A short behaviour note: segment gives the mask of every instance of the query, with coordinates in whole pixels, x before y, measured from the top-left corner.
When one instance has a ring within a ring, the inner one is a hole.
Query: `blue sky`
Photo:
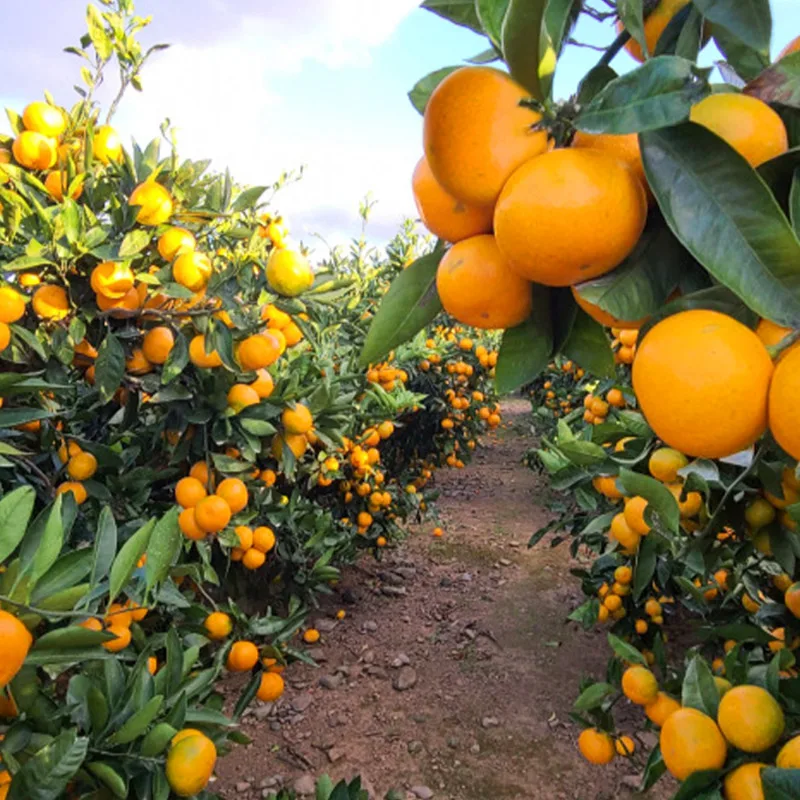
[[[144,92],[126,97],[114,122],[124,135],[145,142],[158,135],[158,124],[168,115],[177,128],[181,156],[212,159],[219,169],[229,165],[237,181],[250,184],[272,182],[282,171],[305,165],[305,178],[279,193],[277,201],[295,235],[312,245],[314,232],[333,242],[342,242],[359,231],[358,202],[369,192],[377,202],[368,231],[371,240],[386,241],[396,230],[404,216],[415,215],[409,177],[421,151],[421,120],[405,95],[418,78],[441,66],[451,65],[484,49],[485,40],[417,8],[418,0],[160,0],[138,0],[137,13],[154,17],[143,38],[146,43],[167,42],[174,46],[155,57],[144,73]],[[75,43],[84,30],[85,0],[27,0],[4,12],[4,26],[15,31],[0,55],[0,69],[4,77],[0,103],[18,110],[48,88],[62,105],[71,105],[80,63],[60,48]],[[599,55],[592,51],[572,47],[558,67],[557,94],[565,96]],[[800,32],[800,4],[795,0],[773,0],[775,52]],[[602,44],[614,38],[612,28],[585,21],[575,34],[578,39]],[[614,65],[621,69],[634,65],[624,53]]]

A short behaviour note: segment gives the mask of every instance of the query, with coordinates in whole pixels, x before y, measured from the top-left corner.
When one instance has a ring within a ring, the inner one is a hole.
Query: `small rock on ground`
[[[411,786],[411,792],[420,800],[430,800],[433,796],[433,791],[429,787],[425,786]]]

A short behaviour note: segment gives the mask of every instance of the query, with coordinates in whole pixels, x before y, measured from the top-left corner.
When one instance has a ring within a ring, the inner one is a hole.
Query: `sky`
[[[153,16],[153,23],[140,35],[144,44],[169,43],[172,47],[155,55],[143,72],[144,92],[127,94],[113,123],[126,139],[145,143],[159,135],[159,124],[168,116],[177,130],[181,157],[210,158],[220,171],[228,166],[237,182],[250,185],[272,184],[283,171],[304,167],[302,180],[283,189],[276,198],[276,210],[284,214],[295,237],[314,247],[316,234],[335,245],[360,234],[359,204],[368,193],[376,202],[367,231],[370,241],[385,242],[396,232],[404,217],[416,215],[410,187],[411,172],[421,153],[421,118],[406,98],[417,79],[442,66],[455,65],[485,49],[486,40],[418,8],[416,0],[138,0],[136,13]],[[19,110],[47,88],[61,105],[70,106],[76,98],[71,86],[79,81],[79,59],[62,51],[85,33],[85,0],[26,0],[3,9],[4,27],[14,31],[0,51],[0,104]],[[557,68],[556,96],[567,96],[599,55],[592,50],[570,47]],[[774,23],[774,54],[800,32],[799,0],[772,0]],[[578,40],[605,45],[614,37],[613,29],[584,19],[574,34]],[[635,66],[624,51],[613,64],[620,70]],[[114,87],[112,74],[103,101]]]

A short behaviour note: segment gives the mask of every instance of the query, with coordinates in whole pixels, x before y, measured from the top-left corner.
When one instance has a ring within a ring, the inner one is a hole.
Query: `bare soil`
[[[379,562],[367,558],[347,571],[336,595],[326,602],[314,619],[323,632],[320,644],[312,650],[319,668],[296,664],[287,669],[287,691],[275,705],[256,704],[242,725],[253,744],[238,748],[218,763],[215,791],[225,798],[258,799],[280,785],[309,784],[310,778],[326,772],[336,779],[360,774],[375,798],[429,798],[436,800],[605,800],[634,797],[643,761],[618,758],[608,767],[593,767],[581,759],[576,746],[578,728],[567,718],[582,675],[603,676],[608,652],[603,632],[587,633],[565,618],[582,598],[566,546],[526,548],[531,534],[548,520],[546,482],[520,462],[525,452],[536,444],[528,427],[529,404],[517,400],[504,403],[505,427],[486,438],[469,468],[443,472],[436,478],[441,494],[437,507],[444,538],[431,537],[433,523],[409,530],[409,539]],[[343,622],[334,620],[339,608],[347,612]],[[242,681],[230,680],[232,693]]]

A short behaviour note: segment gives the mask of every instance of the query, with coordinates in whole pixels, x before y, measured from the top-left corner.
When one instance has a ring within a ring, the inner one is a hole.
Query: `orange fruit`
[[[62,202],[64,197],[64,193],[69,187],[68,180],[68,176],[66,172],[56,170],[48,174],[44,182],[45,187],[53,199],[57,202]],[[83,191],[82,178],[69,195],[70,199],[78,199]]]
[[[583,730],[578,739],[578,746],[582,755],[589,763],[597,765],[604,765],[613,761],[615,754],[615,748],[614,743],[610,735],[595,728]]]
[[[754,167],[780,155],[788,150],[789,144],[787,130],[780,116],[768,105],[758,98],[743,94],[726,92],[708,96],[693,107],[690,114],[690,120],[704,126],[723,139]]]
[[[154,656],[149,656],[147,663],[147,667],[149,674],[153,675],[157,672],[158,666],[158,659]]]
[[[26,307],[24,297],[14,289],[9,287],[0,288],[0,321],[7,324],[11,324],[17,322],[24,315]]]
[[[259,652],[257,646],[251,641],[242,640],[234,643],[231,648],[227,657],[226,663],[226,667],[229,671],[238,672],[242,672],[250,670],[258,663],[259,657]]]
[[[106,625],[114,625],[120,627],[130,627],[133,621],[132,614],[125,605],[118,603],[113,603],[108,606],[104,617]]]
[[[650,670],[642,666],[631,666],[622,675],[622,689],[625,696],[635,704],[646,706],[655,701],[659,693],[657,680]]]
[[[144,355],[143,351],[139,348],[135,348],[128,359],[126,361],[126,368],[132,375],[139,375],[146,374],[152,371],[152,366]]]
[[[200,500],[193,509],[196,523],[198,528],[206,533],[217,533],[227,526],[231,517],[231,509],[223,498],[217,495],[209,495]]]
[[[172,744],[166,759],[165,770],[167,781],[173,793],[179,797],[192,797],[203,790],[211,778],[217,757],[216,747],[210,739],[201,733],[193,733]]]
[[[227,405],[237,413],[238,413],[246,407],[260,403],[260,398],[255,389],[246,384],[234,384],[229,391],[227,397]]]
[[[269,335],[257,335],[248,336],[238,346],[236,354],[241,368],[245,371],[255,371],[269,366],[276,361],[280,354],[277,340]]]
[[[311,430],[313,423],[313,418],[307,406],[297,402],[294,408],[288,407],[282,412],[281,419],[282,424],[285,430],[289,434],[304,434]]]
[[[60,320],[67,316],[69,312],[69,301],[67,293],[65,289],[59,286],[51,285],[43,285],[36,290],[33,296],[31,304],[35,314],[41,319],[54,320]]]
[[[765,347],[755,333],[733,318],[715,311],[689,310],[668,317],[653,327],[639,345],[632,373],[634,390],[648,423],[664,442],[684,453],[703,458],[722,458],[743,450],[753,444],[767,428],[767,396],[774,367]]]
[[[213,271],[213,266],[208,256],[198,251],[192,250],[179,252],[172,265],[172,277],[175,282],[194,292],[199,292],[205,287]]]
[[[657,44],[673,17],[691,1],[689,0],[661,0],[647,17],[644,23],[645,40],[647,44],[650,57],[654,55]],[[640,44],[632,38],[626,43],[625,48],[634,59],[640,62],[644,61],[644,53]],[[617,30],[622,31],[623,27],[619,22]]]
[[[624,514],[625,520],[630,528],[641,536],[647,535],[651,529],[645,520],[645,509],[647,508],[648,502],[644,497],[637,496],[631,498],[625,503]]]
[[[461,241],[451,247],[440,263],[437,272],[436,283],[438,293],[445,310],[463,324],[485,329],[514,327],[524,321],[530,313],[532,305],[530,283],[512,272],[499,251],[495,237],[488,235],[482,235]]]
[[[68,476],[74,480],[79,481],[88,480],[94,475],[97,470],[98,465],[96,457],[90,453],[86,452],[80,452],[70,457],[67,467]]]
[[[701,510],[703,503],[703,496],[698,492],[688,492],[684,500],[680,499],[683,492],[683,487],[681,483],[675,483],[671,484],[667,484],[667,487],[673,495],[678,503],[681,518],[690,518],[697,515]]]
[[[616,485],[617,475],[612,476],[597,476],[592,480],[592,484],[596,491],[608,498],[614,500],[621,499],[623,495]]]
[[[574,285],[571,289],[572,294],[578,306],[592,318],[600,324],[606,327],[610,327],[641,328],[646,321],[646,318],[635,321],[620,320],[602,309],[597,305],[590,302],[581,296],[577,289]]]
[[[661,729],[660,742],[663,759],[668,771],[679,780],[685,780],[694,772],[706,770],[721,769],[725,762],[727,754],[727,743],[713,719],[693,708],[681,708],[668,716]]]
[[[206,352],[206,346],[204,334],[198,334],[191,339],[189,346],[189,356],[192,363],[196,366],[202,368],[215,368],[222,365],[222,361],[217,351]]]
[[[0,660],[0,689],[4,688],[14,677],[23,665],[33,641],[32,635],[18,618],[6,611],[0,609],[0,639],[3,643],[3,654]]]
[[[33,170],[44,170],[49,169],[55,165],[57,158],[57,143],[55,139],[34,131],[27,130],[20,133],[11,146],[14,158],[21,167]]]
[[[230,616],[223,612],[216,611],[208,615],[204,621],[204,628],[206,629],[208,638],[215,641],[221,640],[227,637],[233,631],[233,624]]]
[[[273,702],[279,698],[283,694],[284,688],[284,681],[280,674],[273,672],[264,672],[261,678],[261,682],[257,694],[258,699],[264,702]]]
[[[95,618],[89,618],[78,624],[80,628],[81,627],[88,629],[88,630],[99,631],[103,630],[103,623],[99,619]]]
[[[136,221],[147,226],[157,226],[167,221],[173,212],[173,199],[170,193],[165,187],[153,180],[147,180],[136,187],[130,196],[129,201],[129,206],[140,206],[136,216]]]
[[[193,509],[203,498],[207,496],[206,485],[196,478],[190,476],[180,479],[177,483],[175,489],[175,498],[177,503],[184,509]]]
[[[621,390],[613,388],[606,393],[606,400],[611,407],[622,408],[625,406],[625,401],[624,396]]]
[[[170,227],[158,238],[157,248],[159,253],[163,259],[170,262],[181,252],[194,250],[196,246],[196,239],[190,231],[179,227]]]
[[[106,628],[107,633],[114,634],[115,638],[102,643],[102,647],[111,652],[118,652],[124,649],[130,644],[132,636],[131,631],[129,627],[119,623],[114,622]]]
[[[226,478],[218,486],[215,493],[226,502],[232,514],[238,513],[246,507],[248,502],[248,491],[246,486],[242,480],[238,478]]]
[[[174,346],[174,336],[171,329],[165,326],[159,326],[149,330],[144,337],[142,345],[142,351],[146,359],[151,363],[160,365],[165,363]]]
[[[56,494],[63,494],[67,492],[71,492],[77,504],[82,505],[86,500],[88,496],[87,491],[81,482],[75,481],[67,481],[60,484],[56,489]]]
[[[101,263],[92,270],[90,281],[91,287],[97,294],[113,300],[122,299],[128,291],[134,287],[134,275],[130,267],[122,263],[107,261]]]
[[[242,563],[245,568],[251,570],[255,570],[263,566],[266,560],[265,554],[255,548],[251,548],[242,554]]]
[[[635,744],[632,738],[628,736],[623,736],[615,739],[615,747],[617,754],[623,757],[630,757],[635,751]]]
[[[112,317],[119,318],[123,318],[127,315],[121,312],[137,310],[140,306],[140,296],[136,288],[131,288],[120,299],[113,299],[101,294],[97,294],[96,297],[98,308],[102,311],[110,311]]]
[[[464,67],[450,74],[439,84],[430,97],[425,110],[423,128],[424,151],[433,174],[445,191],[462,202],[475,206],[484,207],[494,204],[507,180],[520,165],[545,151],[548,145],[547,133],[532,129],[541,119],[540,115],[519,104],[528,97],[528,92],[505,73],[489,67]]]
[[[628,168],[617,159],[600,150],[570,148],[551,151],[529,161],[517,170],[506,183],[497,202],[494,219],[497,244],[510,269],[528,280],[551,286],[570,286],[605,274],[622,262],[634,249],[644,228],[647,214],[647,201],[643,185]]]
[[[786,589],[784,597],[784,602],[788,609],[796,618],[800,618],[800,583],[793,583]]]
[[[281,295],[292,297],[297,296],[311,287],[314,279],[312,268],[308,260],[301,252],[292,249],[272,249],[267,262],[266,277],[271,290]]]
[[[438,183],[431,170],[427,160],[423,155],[413,172],[412,187],[416,206],[423,224],[432,233],[445,241],[456,242],[478,235],[491,232],[493,223],[493,206],[470,206],[452,196]]]
[[[794,347],[781,359],[776,367],[769,392],[769,426],[772,434],[779,445],[795,459],[800,459],[800,425],[798,421],[797,402],[800,395],[800,347]]]
[[[779,54],[777,60],[779,60],[790,54],[800,51],[800,35],[790,42],[784,48]]]
[[[604,151],[626,164],[647,189],[647,183],[641,156],[641,150],[639,145],[638,134],[625,134],[621,135],[607,134],[591,134],[577,131],[572,142],[572,147],[580,149],[591,149]]]
[[[261,319],[266,322],[269,328],[275,330],[281,330],[290,324],[291,318],[289,314],[279,309],[273,304],[268,304],[262,308],[261,315]]]
[[[104,164],[121,161],[122,156],[122,143],[118,134],[115,129],[107,125],[103,125],[95,130],[92,145],[93,156]]]
[[[776,767],[786,769],[796,769],[800,768],[800,736],[795,736],[784,745],[779,752],[776,759]]]
[[[276,459],[281,460],[283,456],[283,448],[285,444],[296,458],[300,458],[305,452],[308,446],[308,441],[304,435],[296,434],[277,434],[272,438],[271,449],[271,453]]]
[[[775,698],[763,687],[752,685],[739,685],[726,692],[720,701],[717,718],[720,730],[730,744],[746,753],[760,753],[774,746],[783,734],[785,727],[784,713]]]
[[[234,531],[239,541],[239,548],[245,551],[249,549],[253,546],[253,533],[252,529],[246,526],[237,526]]]
[[[48,137],[57,137],[66,129],[66,120],[62,111],[52,104],[41,101],[34,101],[24,108],[22,119],[25,129],[29,131],[34,131]]]
[[[768,765],[754,762],[741,765],[726,775],[723,781],[724,796],[725,800],[764,800],[764,795],[760,771]]]
[[[313,644],[319,641],[320,637],[320,633],[317,629],[311,628],[303,633],[303,641],[309,644]]]
[[[653,451],[648,462],[648,468],[652,476],[661,481],[667,483],[675,483],[678,479],[678,471],[688,465],[688,459],[680,452],[672,448],[661,447]]]
[[[655,700],[645,706],[645,713],[647,717],[652,723],[658,727],[662,727],[670,715],[681,708],[681,704],[676,700],[663,692],[659,692]]]
[[[629,526],[623,513],[616,514],[611,523],[609,537],[618,542],[625,550],[632,551],[636,551],[639,545],[641,536]]]
[[[290,347],[299,343],[303,338],[303,333],[297,324],[291,321],[282,331],[286,345]]]
[[[272,529],[266,526],[259,526],[253,532],[253,536],[252,547],[265,554],[272,550],[275,545],[276,539],[275,535]]]
[[[792,333],[792,329],[780,326],[767,319],[761,319],[756,328],[756,334],[767,347],[773,347],[779,344],[787,336]],[[796,348],[800,347],[800,343],[795,343],[782,352],[778,357],[778,361],[786,355],[790,351]]]
[[[260,399],[265,399],[269,397],[274,390],[274,382],[269,372],[265,368],[256,370],[257,376],[256,380],[251,383],[250,386],[257,394]]]

